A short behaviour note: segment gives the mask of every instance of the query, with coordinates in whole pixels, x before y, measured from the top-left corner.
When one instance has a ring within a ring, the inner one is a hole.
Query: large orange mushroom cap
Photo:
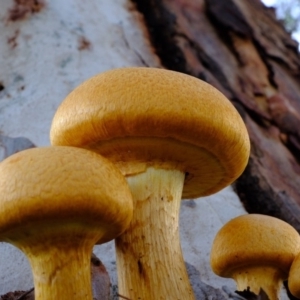
[[[186,177],[183,192],[183,198],[192,198],[212,194],[232,183],[243,171],[248,161],[250,146],[248,134],[242,119],[228,99],[212,86],[194,77],[173,71],[151,68],[123,68],[113,70],[97,75],[86,81],[69,94],[58,109],[53,119],[50,136],[52,145],[68,145],[87,148],[93,150],[114,161],[125,175],[139,173],[145,170],[149,166],[154,165],[172,169],[176,168],[186,173]]]
[[[83,233],[91,230],[99,235],[99,243],[103,243],[113,239],[122,233],[128,226],[132,218],[133,206],[131,193],[125,179],[119,171],[110,161],[90,151],[73,147],[45,147],[25,150],[11,156],[0,163],[0,240],[15,243],[40,233],[45,235],[54,233],[56,228],[63,233],[65,227],[69,235],[70,226],[77,230],[81,227]]]

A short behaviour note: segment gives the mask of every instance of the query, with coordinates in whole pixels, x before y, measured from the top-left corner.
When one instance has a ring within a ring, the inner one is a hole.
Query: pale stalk
[[[35,300],[51,300],[55,299],[66,300],[92,300],[91,269],[91,262],[92,249],[97,240],[98,234],[92,237],[87,233],[86,240],[80,232],[77,236],[73,235],[67,236],[66,234],[56,237],[42,236],[35,240],[13,243],[24,252],[30,263],[33,275],[34,285]]]
[[[139,299],[143,300],[164,299],[179,299],[190,300],[195,299],[192,290],[187,273],[181,250],[178,226],[180,205],[185,174],[181,171],[173,170],[158,169],[151,167],[144,172],[137,175],[127,177],[128,182],[134,199],[134,215],[130,225],[126,232],[116,239],[117,259],[118,272],[119,294],[133,300]]]
[[[234,272],[232,277],[234,278],[237,284],[237,291],[243,291],[248,289],[255,294],[259,295],[261,288],[267,295],[269,300],[279,300],[279,295],[280,287],[282,283],[282,273],[274,268],[270,267],[258,266],[260,267],[254,267],[248,268],[238,269]]]

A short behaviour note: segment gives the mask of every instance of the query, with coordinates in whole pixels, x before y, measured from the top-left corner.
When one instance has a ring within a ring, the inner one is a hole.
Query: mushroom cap
[[[9,157],[0,163],[0,240],[10,242],[29,237],[43,228],[50,231],[56,226],[60,231],[66,226],[83,227],[88,234],[88,228],[99,228],[99,243],[103,243],[113,239],[124,231],[132,219],[133,205],[131,193],[125,179],[117,168],[108,160],[93,152],[78,147],[56,147],[35,148],[22,151]]]
[[[290,291],[292,295],[298,298],[300,298],[300,251],[295,258],[291,266],[288,279],[288,286]]]
[[[231,220],[222,227],[217,234],[214,240],[211,252],[210,263],[213,271],[218,275],[224,277],[231,277],[235,271],[243,268],[264,266],[269,267],[273,267],[281,271],[283,279],[287,278],[288,272],[293,260],[300,249],[299,234],[291,225],[279,219],[270,216],[255,214],[249,214],[237,217]]]
[[[59,107],[54,117],[50,133],[50,137],[52,145],[68,145],[87,148],[97,152],[115,162],[125,176],[143,172],[147,166],[152,165],[167,168],[176,168],[186,173],[186,178],[183,190],[183,198],[192,198],[208,195],[216,192],[233,182],[243,171],[248,161],[250,146],[247,130],[239,114],[227,98],[212,86],[194,77],[173,71],[151,68],[122,68],[109,71],[95,76],[86,81],[69,94]]]

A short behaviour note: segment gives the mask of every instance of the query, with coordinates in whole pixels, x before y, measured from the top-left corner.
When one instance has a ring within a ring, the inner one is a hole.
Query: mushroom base
[[[279,300],[279,293],[282,282],[285,277],[283,273],[273,267],[267,266],[259,266],[257,267],[249,267],[241,269],[241,268],[234,271],[231,277],[236,281],[237,285],[237,291],[243,291],[248,289],[255,294],[258,295],[262,289],[267,295],[269,300]]]
[[[129,228],[121,236],[116,239],[117,261],[118,270],[119,290],[120,295],[132,299],[150,300],[155,299],[181,299],[190,300],[194,299],[193,293],[186,270],[181,250],[178,227],[179,212],[181,197],[185,174],[181,171],[171,170],[157,169],[153,167],[148,167],[145,172],[132,176],[126,178],[132,191],[134,202],[134,214]]]
[[[50,300],[54,299],[67,300],[92,300],[91,270],[90,263],[93,246],[103,233],[96,227],[83,226],[80,224],[72,223],[59,226],[60,225],[52,222],[52,226],[37,226],[31,229],[27,226],[23,233],[15,235],[11,234],[12,238],[8,241],[24,252],[30,263],[33,275],[36,300]]]

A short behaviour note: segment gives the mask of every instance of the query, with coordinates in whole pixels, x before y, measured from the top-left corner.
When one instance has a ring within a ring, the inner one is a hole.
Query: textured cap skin
[[[95,76],[83,83],[67,96],[56,112],[52,124],[50,136],[52,145],[69,145],[91,149],[116,162],[125,175],[139,171],[146,165],[160,165],[181,170],[187,174],[183,193],[183,198],[192,198],[211,194],[218,191],[234,181],[243,171],[248,161],[250,145],[247,131],[241,117],[231,103],[217,90],[208,84],[194,77],[180,73],[161,69],[149,68],[123,68],[109,71]]]
[[[0,241],[9,241],[29,236],[33,232],[38,231],[44,227],[50,231],[56,225],[63,229],[62,220],[67,220],[71,226],[80,226],[88,231],[88,227],[99,228],[100,236],[99,244],[115,238],[125,230],[131,220],[133,208],[131,192],[124,178],[118,169],[108,160],[93,152],[73,147],[47,147],[43,148],[35,148],[22,151],[9,157],[0,163]]]
[[[210,263],[213,270],[217,275],[224,277],[231,277],[234,271],[242,267],[261,266],[273,266],[279,269],[285,278],[287,278],[288,272],[294,258],[300,249],[299,236],[298,232],[291,226],[287,223],[279,219],[269,216],[254,214],[248,214],[233,219],[224,225],[217,234],[215,238],[212,246]]]

